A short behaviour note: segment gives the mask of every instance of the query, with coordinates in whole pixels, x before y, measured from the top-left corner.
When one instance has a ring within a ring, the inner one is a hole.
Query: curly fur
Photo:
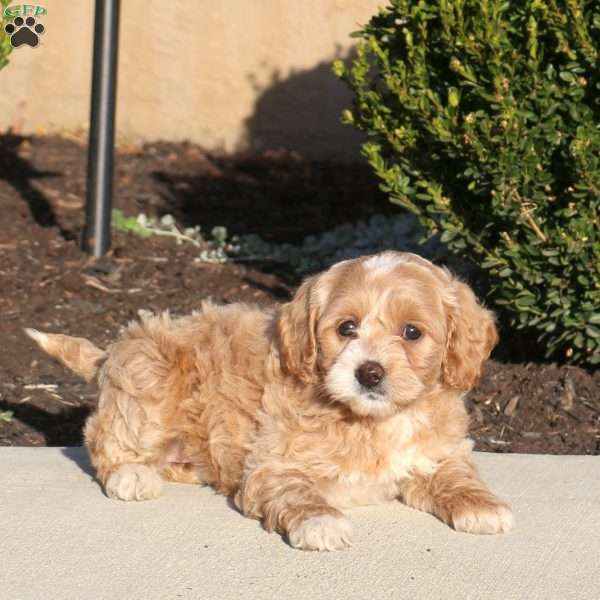
[[[390,252],[343,262],[304,282],[291,302],[269,311],[240,304],[219,307],[207,301],[193,315],[173,320],[168,313],[141,316],[104,352],[86,340],[28,330],[42,348],[88,379],[98,370],[99,401],[85,428],[85,442],[98,478],[109,496],[125,500],[149,499],[161,494],[161,480],[207,484],[232,497],[243,515],[262,520],[266,530],[281,532],[295,547],[317,550],[342,549],[350,544],[350,526],[342,511],[346,507],[398,499],[433,514],[456,529],[476,533],[507,532],[513,524],[510,509],[484,486],[471,462],[462,394],[474,385],[497,338],[493,314],[479,305],[471,290],[448,273],[416,255]],[[357,367],[364,361],[378,362],[385,373],[382,382],[368,390],[357,379]],[[344,337],[337,331],[340,323],[351,318],[358,326],[356,337]],[[423,332],[418,340],[403,339],[402,330],[408,322]]]

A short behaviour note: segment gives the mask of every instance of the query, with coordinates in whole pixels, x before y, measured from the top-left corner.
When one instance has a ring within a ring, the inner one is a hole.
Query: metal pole
[[[118,33],[120,0],[96,0],[95,9],[91,112],[89,138],[87,195],[86,206],[86,222],[82,239],[82,249],[96,257],[102,256],[110,248],[110,233],[113,178],[114,132],[116,97],[116,86],[118,47]]]

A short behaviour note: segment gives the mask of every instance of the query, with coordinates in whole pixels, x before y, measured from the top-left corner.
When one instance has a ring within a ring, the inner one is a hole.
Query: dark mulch
[[[194,263],[195,249],[166,238],[141,239],[116,233],[111,254],[96,262],[78,251],[78,240],[82,224],[85,186],[85,145],[77,138],[41,137],[29,139],[8,135],[0,136],[0,326],[0,411],[13,411],[14,417],[0,420],[0,445],[69,445],[81,443],[81,427],[95,401],[94,387],[83,383],[61,367],[44,357],[22,331],[25,326],[85,336],[102,346],[140,309],[168,309],[179,315],[190,311],[206,296],[220,302],[248,301],[266,304],[287,299],[298,281],[292,273],[242,264],[215,265]],[[287,154],[270,153],[259,158],[210,156],[192,144],[159,143],[121,148],[116,161],[116,205],[128,215],[143,211],[154,216],[172,212],[183,224],[201,224],[206,231],[215,225],[226,225],[232,233],[258,233],[268,240],[298,242],[308,234],[329,229],[342,222],[359,220],[377,212],[393,213],[396,209],[381,196],[367,169],[309,161]],[[581,369],[534,363],[511,364],[492,360],[488,365],[480,384],[467,398],[477,448],[490,451],[600,454],[600,371],[591,374]],[[511,335],[504,331],[504,339],[511,342]]]

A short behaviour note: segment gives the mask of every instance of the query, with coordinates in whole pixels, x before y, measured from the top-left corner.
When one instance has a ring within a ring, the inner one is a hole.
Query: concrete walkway
[[[226,499],[200,487],[169,484],[160,500],[128,504],[106,499],[91,476],[84,452],[79,448],[0,448],[0,598],[8,600],[47,599],[57,600],[136,599],[243,599],[319,600],[323,598],[355,599],[600,600],[600,457],[568,457],[477,454],[483,478],[515,508],[517,530],[505,536],[482,537],[456,533],[432,517],[396,504],[356,509],[348,513],[355,527],[354,547],[340,553],[307,553],[291,549],[276,535],[265,534],[257,522],[243,518],[228,505]]]

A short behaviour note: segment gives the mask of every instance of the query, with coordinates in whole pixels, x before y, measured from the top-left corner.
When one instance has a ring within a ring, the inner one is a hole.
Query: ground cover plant
[[[210,237],[205,236],[200,226],[179,228],[172,214],[165,214],[159,219],[140,212],[137,216],[126,216],[118,209],[113,209],[112,229],[144,238],[155,236],[167,236],[175,239],[178,244],[185,243],[191,244],[199,250],[193,261],[223,263],[233,261],[272,263],[294,271],[298,276],[325,269],[339,261],[392,248],[418,253],[433,261],[447,259],[447,248],[435,237],[422,244],[423,231],[416,219],[409,213],[387,216],[380,214],[374,215],[366,222],[362,220],[355,223],[344,223],[329,231],[309,235],[299,244],[266,241],[259,234],[249,234],[228,236],[227,228],[221,226],[213,227]]]
[[[149,216],[144,213],[140,213],[136,216],[127,216],[119,209],[113,209],[111,223],[113,230],[133,234],[143,238],[148,238],[153,236],[165,236],[173,238],[178,244],[185,243],[191,244],[198,249],[198,256],[193,260],[203,262],[223,263],[239,253],[238,237],[228,239],[228,233],[226,228],[222,226],[213,227],[209,238],[204,234],[198,224],[193,227],[181,228],[177,226],[175,219],[172,214],[165,214],[160,219]]]
[[[353,109],[344,112],[344,119],[368,134],[363,151],[391,199],[414,213],[429,233],[438,233],[455,253],[474,255],[488,274],[490,303],[503,314],[507,323],[535,340],[546,357],[590,367],[600,364],[600,0],[393,0],[358,31],[356,57],[349,66],[337,61],[334,71],[346,81],[354,93]]]

